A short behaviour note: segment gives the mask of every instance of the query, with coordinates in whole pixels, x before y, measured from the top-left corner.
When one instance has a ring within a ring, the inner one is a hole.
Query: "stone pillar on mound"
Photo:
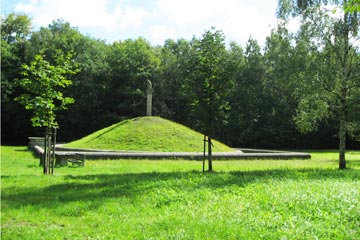
[[[147,106],[146,115],[148,116],[152,116],[152,94],[153,90],[151,81],[149,80],[147,80]]]

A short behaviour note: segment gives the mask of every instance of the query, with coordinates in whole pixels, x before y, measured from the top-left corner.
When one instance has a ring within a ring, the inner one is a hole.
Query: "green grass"
[[[65,145],[64,147],[79,148],[105,149],[110,150],[124,150],[147,151],[172,152],[202,152],[203,148],[203,135],[184,126],[159,117],[141,117],[123,121],[98,131],[83,138]],[[214,152],[222,152],[233,151],[231,148],[217,141],[214,141]]]
[[[87,161],[84,168],[57,167],[53,176],[43,176],[37,160],[23,147],[1,147],[2,158],[1,193],[2,197],[1,228],[2,239],[246,239],[360,239],[360,151],[347,152],[349,170],[337,171],[337,153],[333,151],[322,151],[312,152],[312,160],[266,160],[214,161],[215,174],[201,173],[202,163],[197,161],[165,160],[158,161],[148,160],[107,160]]]

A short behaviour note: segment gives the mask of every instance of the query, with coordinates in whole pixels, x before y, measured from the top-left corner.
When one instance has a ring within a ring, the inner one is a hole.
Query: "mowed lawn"
[[[1,146],[1,239],[204,239],[360,239],[360,151],[348,151],[347,156],[349,169],[341,171],[337,169],[337,151],[322,151],[312,152],[312,160],[268,160],[214,161],[215,174],[202,173],[202,162],[197,161],[165,160],[160,161],[138,160],[105,160],[87,161],[84,168],[57,167],[53,176],[44,176],[36,158],[23,147],[11,147]]]

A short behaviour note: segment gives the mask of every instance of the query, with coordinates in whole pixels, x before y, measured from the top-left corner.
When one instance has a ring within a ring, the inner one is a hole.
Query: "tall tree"
[[[160,61],[154,50],[146,40],[142,38],[139,38],[134,40],[130,39],[123,41],[115,42],[112,46],[108,59],[111,70],[111,79],[109,82],[107,96],[104,103],[111,107],[109,111],[113,113],[117,118],[121,117],[125,118],[141,116],[145,115],[146,111],[146,95],[147,79],[152,82],[154,90],[154,95],[156,95],[157,87],[157,82],[154,77],[160,63]]]
[[[155,100],[155,105],[158,98],[162,103],[162,107],[160,107],[159,112],[162,116],[184,124],[189,124],[189,108],[187,102],[187,98],[184,91],[185,80],[188,73],[189,65],[189,59],[191,55],[191,42],[181,39],[176,41],[172,40],[167,40],[161,50],[160,59],[161,61],[159,74],[157,77],[159,86]]]
[[[230,83],[228,74],[226,70],[226,60],[227,54],[225,46],[223,33],[213,28],[211,30],[207,31],[203,34],[202,39],[194,44],[194,55],[192,61],[192,67],[188,84],[193,97],[192,105],[194,110],[196,121],[201,129],[207,137],[208,147],[208,171],[211,172],[213,170],[212,165],[212,139],[214,135],[216,125],[225,120],[227,112],[229,106],[227,98],[230,87]]]
[[[259,45],[256,40],[250,38],[245,47],[243,55],[242,53],[242,49],[235,45],[231,46],[230,53],[231,61],[234,66],[235,71],[228,71],[233,73],[232,75],[233,87],[231,91],[230,100],[231,109],[230,111],[231,117],[229,118],[230,132],[229,134],[236,132],[238,133],[233,136],[234,143],[239,146],[256,146],[261,140],[264,133],[263,127],[266,122],[265,113],[267,110],[267,99],[265,99],[263,82],[265,70],[263,58],[264,58]]]
[[[47,61],[53,63],[56,61],[51,58],[56,55],[58,50],[61,49],[64,54],[71,53],[75,55],[72,57],[76,58],[78,50],[82,49],[88,46],[81,42],[83,38],[84,38],[78,30],[70,25],[70,23],[63,20],[54,21],[46,27],[42,27],[37,31],[32,33],[30,40],[29,38],[30,43],[27,49],[27,54],[29,59],[33,59],[35,55],[42,51]]]
[[[113,124],[114,120],[108,110],[110,107],[105,104],[111,75],[108,60],[110,50],[110,46],[103,41],[92,39],[82,35],[74,47],[76,53],[73,58],[79,65],[82,71],[72,77],[73,85],[63,91],[76,100],[73,106],[66,112],[61,112],[58,116],[59,123],[62,127],[67,129],[65,134],[63,130],[60,136],[67,141],[78,139],[86,135],[104,127]]]
[[[285,147],[288,147],[297,145],[301,137],[297,130],[293,120],[293,116],[298,102],[294,95],[295,90],[297,86],[297,82],[293,75],[296,75],[296,70],[298,66],[298,61],[302,58],[302,54],[297,55],[291,42],[292,36],[284,25],[279,24],[276,29],[272,30],[271,34],[267,37],[264,50],[264,66],[265,70],[263,83],[263,87],[265,102],[263,103],[265,119],[262,124],[263,137],[264,135],[268,142],[263,138],[261,142],[265,145],[273,147],[281,145]]]
[[[238,44],[234,42],[231,42],[228,51],[228,58],[227,67],[230,79],[233,84],[228,98],[230,106],[229,115],[229,122],[227,126],[221,130],[224,135],[220,137],[224,140],[223,141],[232,146],[244,146],[244,131],[242,124],[245,122],[240,120],[243,118],[243,110],[245,95],[246,91],[245,90],[242,74],[245,68],[246,62],[244,53],[244,49]],[[233,134],[235,132],[238,134]]]
[[[22,70],[21,66],[25,61],[26,56],[25,51],[31,31],[31,20],[27,15],[12,13],[6,16],[1,16],[1,121],[3,126],[1,133],[1,138],[8,143],[17,144],[19,143],[19,139],[24,138],[30,134],[29,132],[25,130],[30,128],[28,121],[20,117],[24,112],[23,107],[18,103],[13,101],[14,97],[22,93],[23,90],[17,87],[15,83],[17,79],[22,78],[21,72]],[[13,120],[17,118],[17,122]]]
[[[279,16],[286,20],[291,16],[301,16],[302,22],[302,27],[298,34],[305,34],[317,47],[313,60],[303,72],[298,74],[305,90],[300,93],[301,97],[296,118],[297,125],[301,131],[306,132],[315,130],[319,122],[332,117],[337,119],[338,123],[339,151],[339,168],[342,169],[346,168],[345,154],[346,144],[346,137],[348,133],[355,133],[356,128],[359,124],[359,119],[354,113],[359,109],[360,99],[360,82],[359,47],[357,43],[359,31],[359,12],[343,12],[341,7],[350,1],[335,1],[315,0],[307,1],[279,0]],[[335,8],[333,4],[338,4]]]

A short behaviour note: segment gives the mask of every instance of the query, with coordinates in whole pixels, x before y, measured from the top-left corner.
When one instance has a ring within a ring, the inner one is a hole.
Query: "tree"
[[[51,65],[48,61],[44,60],[44,56],[40,54],[35,56],[35,58],[29,65],[23,64],[23,73],[24,78],[20,79],[18,83],[26,92],[15,99],[25,106],[25,109],[32,110],[33,114],[31,118],[32,125],[35,127],[46,127],[46,132],[45,149],[43,166],[44,168],[44,174],[48,174],[53,173],[54,159],[50,160],[51,138],[53,130],[59,128],[56,118],[56,111],[66,109],[68,104],[74,103],[74,99],[63,96],[61,90],[71,85],[72,84],[71,80],[67,79],[68,75],[76,74],[78,70],[75,63],[71,61],[71,55],[63,56],[60,50],[54,58],[56,62],[56,65]],[[53,156],[55,154],[53,149]]]
[[[84,36],[67,22],[62,20],[57,20],[52,22],[49,26],[40,28],[40,30],[32,33],[26,50],[28,57],[26,58],[32,60],[39,51],[43,51],[47,61],[55,65],[55,61],[52,56],[55,56],[58,49],[61,49],[64,54],[73,53],[72,57],[77,63],[82,71],[72,77],[73,84],[68,88],[64,89],[64,94],[77,100],[68,111],[62,111],[57,114],[57,122],[68,131],[62,131],[56,136],[60,140],[66,142],[78,139],[99,129],[114,123],[114,119],[108,110],[111,105],[104,104],[107,96],[111,73],[108,61],[109,54],[111,46],[105,43],[105,41],[94,39],[88,36]]]
[[[84,37],[75,27],[71,27],[70,23],[63,20],[54,21],[46,27],[42,27],[37,31],[32,33],[31,37],[29,40],[30,43],[26,50],[30,60],[41,51],[43,52],[46,60],[53,64],[54,62],[51,58],[56,55],[58,50],[60,49],[66,54],[72,52],[75,59],[79,49],[80,50],[85,48],[89,45],[81,45],[84,43],[80,41],[82,41]]]
[[[4,20],[2,18],[1,35],[1,39],[6,41],[9,44],[23,41],[27,38],[31,31],[31,21],[30,19],[27,15],[21,14],[12,13],[7,16],[6,16]]]
[[[189,64],[189,60],[191,53],[191,45],[189,41],[182,39],[176,41],[172,40],[167,40],[161,49],[160,56],[161,61],[159,74],[156,76],[158,84],[157,94],[155,100],[155,107],[159,108],[159,112],[162,116],[184,124],[189,124],[189,110],[187,98],[185,94],[184,88],[186,76],[188,75]]]
[[[262,106],[264,110],[265,120],[262,124],[262,135],[268,140],[263,139],[263,145],[274,147],[274,145],[286,147],[294,146],[299,144],[301,137],[297,129],[293,120],[293,116],[298,102],[294,95],[295,90],[297,86],[297,82],[293,76],[296,75],[298,66],[302,59],[302,53],[295,52],[295,46],[291,44],[292,38],[291,34],[284,25],[279,24],[276,29],[272,30],[271,34],[267,37],[264,50],[264,66],[265,70],[263,84],[263,95],[265,100]]]
[[[230,82],[225,67],[227,54],[224,42],[224,37],[222,32],[212,28],[212,29],[204,33],[202,39],[194,43],[194,53],[192,61],[192,67],[188,83],[189,90],[193,97],[192,106],[195,114],[195,118],[200,128],[204,133],[208,143],[208,171],[212,173],[212,139],[214,135],[216,124],[222,123],[224,122],[229,105],[227,99],[230,87]]]
[[[256,146],[264,133],[263,127],[266,122],[264,117],[266,109],[266,102],[263,89],[263,81],[265,70],[263,58],[260,47],[256,40],[250,38],[246,44],[243,59],[243,65],[237,69],[236,74],[233,78],[234,86],[231,93],[231,108],[230,113],[232,114],[230,119],[233,129],[238,129],[237,142],[243,146],[246,144]]]
[[[360,0],[349,0],[348,2],[344,4],[344,10],[351,13],[358,12],[360,12]]]
[[[156,89],[158,84],[154,77],[160,63],[160,61],[154,52],[154,50],[146,40],[142,38],[139,38],[134,40],[130,39],[123,41],[116,42],[112,45],[108,60],[111,68],[111,78],[107,86],[107,95],[103,103],[109,106],[109,110],[119,121],[120,117],[127,118],[142,116],[146,114],[146,95],[147,79],[152,82],[154,89],[154,95],[156,95]]]
[[[25,130],[30,128],[28,121],[18,116],[24,116],[24,108],[18,103],[13,101],[14,97],[17,96],[23,92],[23,90],[17,87],[15,83],[17,79],[22,78],[21,71],[21,66],[25,61],[26,57],[25,50],[28,43],[28,38],[31,32],[31,21],[26,15],[12,13],[4,17],[1,15],[1,119],[3,127],[1,131],[1,138],[12,144],[18,144],[20,139],[31,134]],[[13,120],[17,118],[17,122]]]
[[[291,14],[294,16],[301,16],[302,20],[302,25],[298,34],[306,37],[317,48],[310,53],[312,59],[298,75],[299,79],[302,83],[304,92],[299,89],[300,102],[298,108],[296,119],[296,123],[302,132],[307,132],[315,130],[319,122],[332,118],[337,119],[338,123],[339,153],[339,169],[346,169],[346,163],[345,159],[346,139],[347,134],[356,133],[357,126],[359,126],[359,117],[354,114],[358,111],[360,102],[359,53],[359,47],[356,43],[359,37],[359,13],[355,11],[353,13],[347,12],[333,6],[328,7],[329,2],[320,0],[314,1],[305,1],[279,0],[279,16],[287,20]],[[340,5],[341,6],[346,5],[349,1],[332,1],[331,3]],[[341,14],[340,17],[335,14]]]

